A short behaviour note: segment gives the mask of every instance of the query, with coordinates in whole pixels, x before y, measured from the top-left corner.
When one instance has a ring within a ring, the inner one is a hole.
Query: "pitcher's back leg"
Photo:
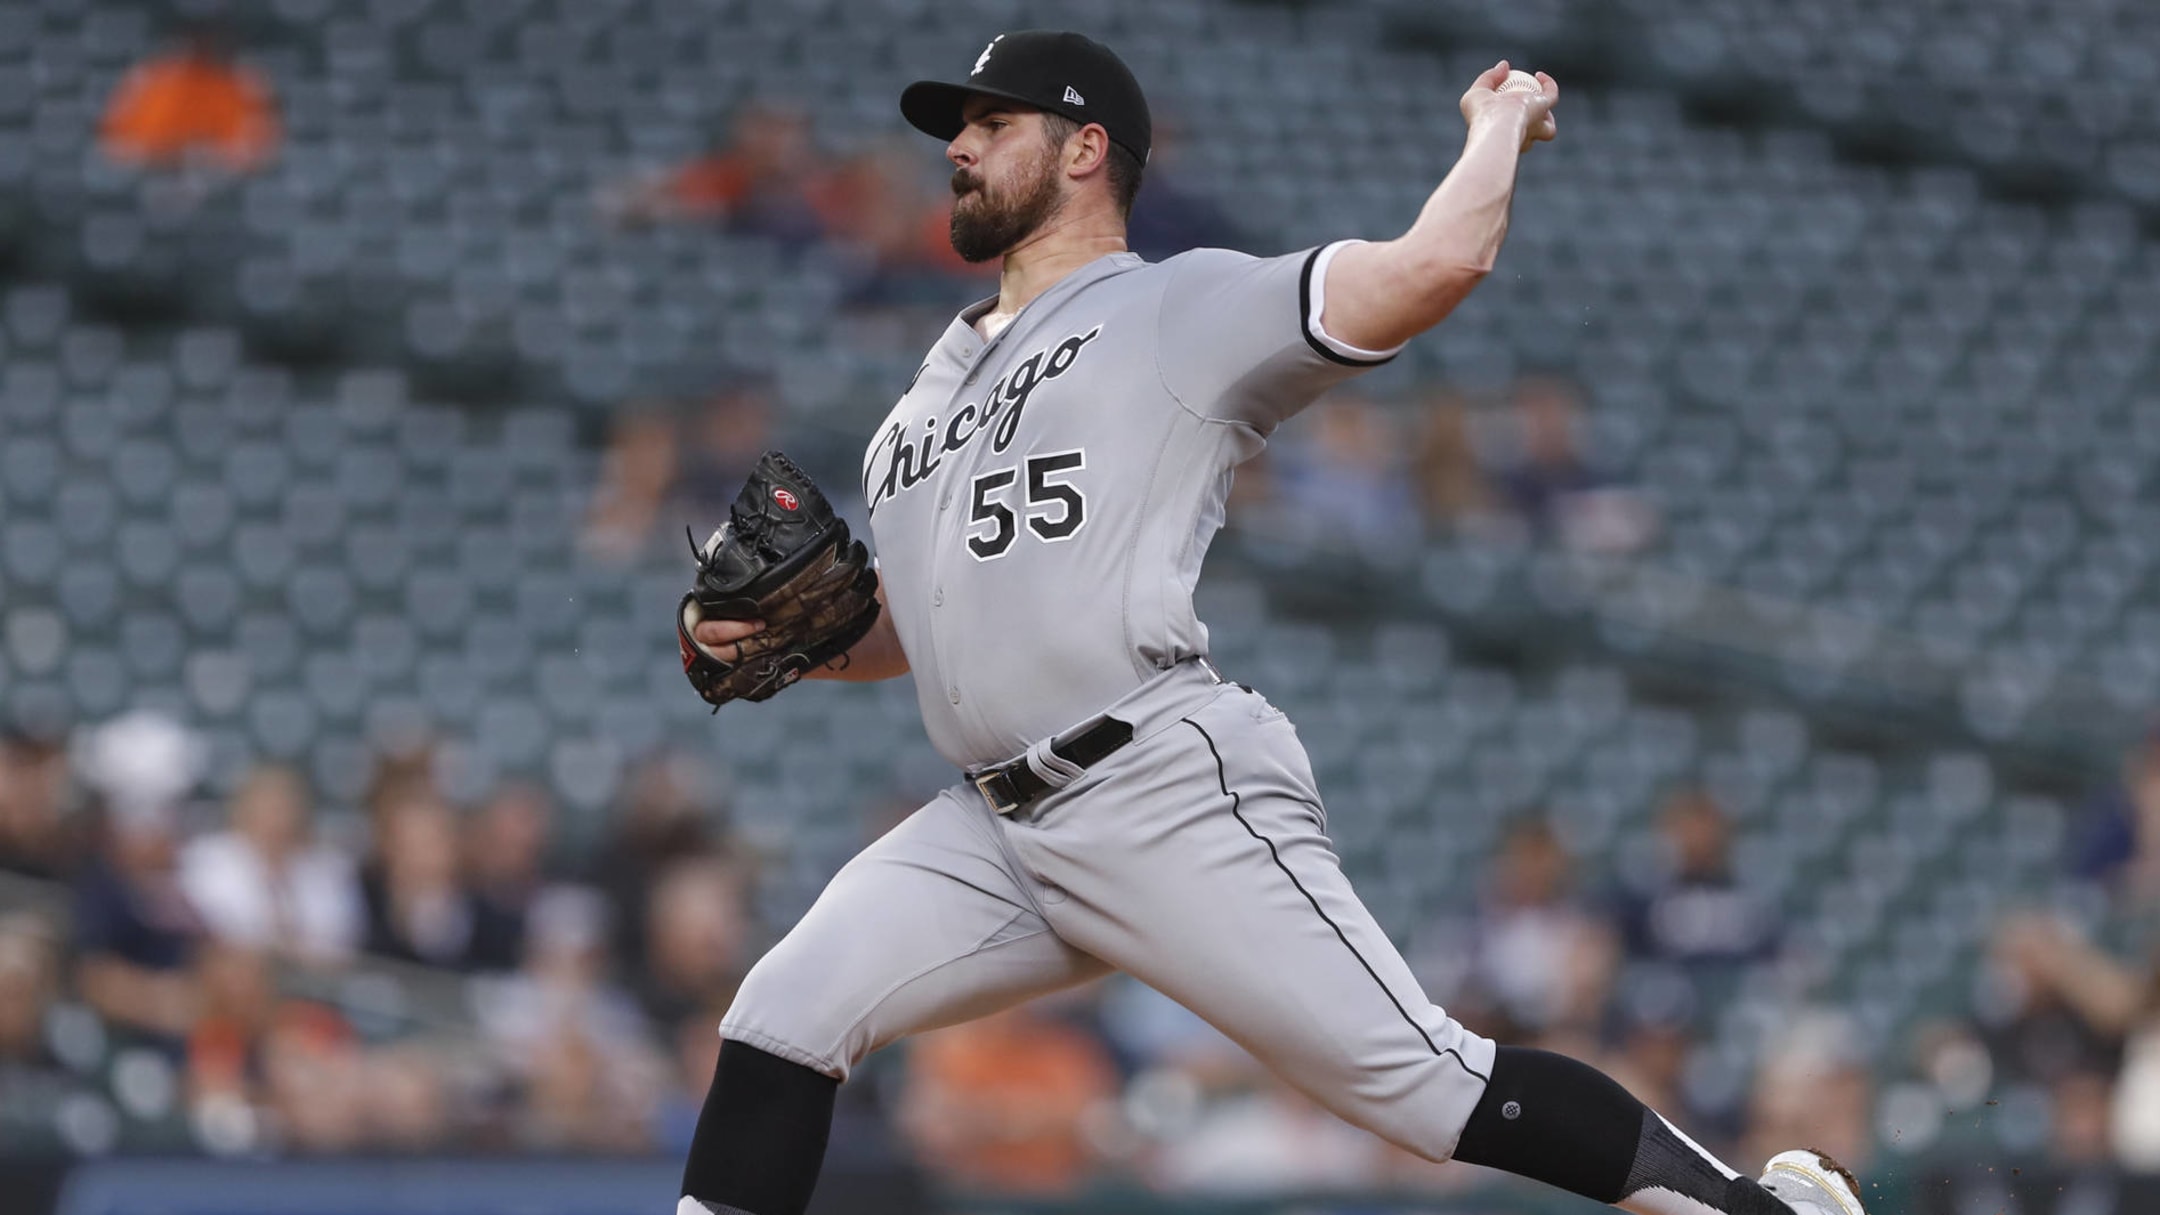
[[[1065,892],[1044,908],[1060,935],[1182,1002],[1334,1113],[1430,1160],[1454,1158],[1505,1169],[1644,1215],[1787,1215],[1785,1202],[1716,1161],[1595,1068],[1552,1053],[1496,1046],[1462,1027],[1426,997],[1394,946],[1353,890],[1325,834],[1325,818],[1295,731],[1261,697],[1227,695],[1178,725],[1111,758],[1099,785],[1006,830],[1031,880]]]

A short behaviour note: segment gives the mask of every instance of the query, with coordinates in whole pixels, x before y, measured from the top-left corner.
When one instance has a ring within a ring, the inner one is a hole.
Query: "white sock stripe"
[[[1682,1132],[1659,1113],[1658,1118],[1674,1136],[1718,1170],[1723,1177],[1729,1181],[1739,1176],[1738,1172],[1730,1168]]]
[[[1720,1209],[1660,1187],[1652,1187],[1627,1196],[1619,1205],[1619,1209],[1638,1215],[1723,1215]]]

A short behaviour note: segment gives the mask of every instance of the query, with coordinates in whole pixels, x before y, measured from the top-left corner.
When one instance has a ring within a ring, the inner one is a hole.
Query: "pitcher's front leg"
[[[685,1167],[682,1213],[802,1215],[825,1155],[836,1087],[868,1053],[905,1035],[963,1021],[1104,973],[1104,964],[1056,938],[1012,873],[981,802],[948,789],[843,867],[798,925],[753,968],[719,1027],[725,1040]]]

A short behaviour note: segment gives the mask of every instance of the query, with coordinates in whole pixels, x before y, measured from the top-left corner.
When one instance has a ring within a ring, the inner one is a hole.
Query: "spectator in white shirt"
[[[313,961],[338,961],[352,954],[363,928],[363,911],[352,865],[344,854],[309,840],[309,793],[299,775],[286,767],[263,766],[250,773],[232,799],[228,830],[194,840],[182,850],[179,867],[180,886],[202,917],[211,935],[237,944]]]

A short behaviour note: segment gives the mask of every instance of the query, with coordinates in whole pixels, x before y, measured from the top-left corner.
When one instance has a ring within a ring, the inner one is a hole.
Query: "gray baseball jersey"
[[[1326,248],[1272,260],[1206,249],[1151,265],[1128,253],[1103,257],[1059,281],[986,342],[971,327],[988,302],[960,314],[871,443],[863,473],[888,607],[913,671],[931,741],[962,768],[1024,756],[1053,792],[1001,815],[967,782],[952,786],[843,867],[801,922],[750,973],[721,1027],[724,1035],[841,1078],[879,1045],[1122,969],[1185,1004],[1338,1115],[1431,1159],[1446,1159],[1485,1086],[1495,1048],[1434,1007],[1347,882],[1325,832],[1326,816],[1294,727],[1259,694],[1216,675],[1190,597],[1207,544],[1222,522],[1232,468],[1258,451],[1274,426],[1338,381],[1390,355],[1347,347],[1325,331]],[[1107,714],[1132,725],[1132,742],[1085,770],[1049,750],[1052,739]]]
[[[1207,633],[1190,599],[1209,541],[1222,522],[1233,467],[1260,451],[1268,432],[1331,385],[1386,357],[1333,343],[1319,326],[1326,264],[1338,247],[1264,260],[1225,250],[1196,250],[1152,266],[1131,253],[1103,257],[1059,281],[988,342],[970,324],[988,300],[955,319],[870,444],[863,481],[889,610],[916,680],[929,739],[946,757],[962,767],[997,761],[1100,710],[1160,670],[1207,652]]]

